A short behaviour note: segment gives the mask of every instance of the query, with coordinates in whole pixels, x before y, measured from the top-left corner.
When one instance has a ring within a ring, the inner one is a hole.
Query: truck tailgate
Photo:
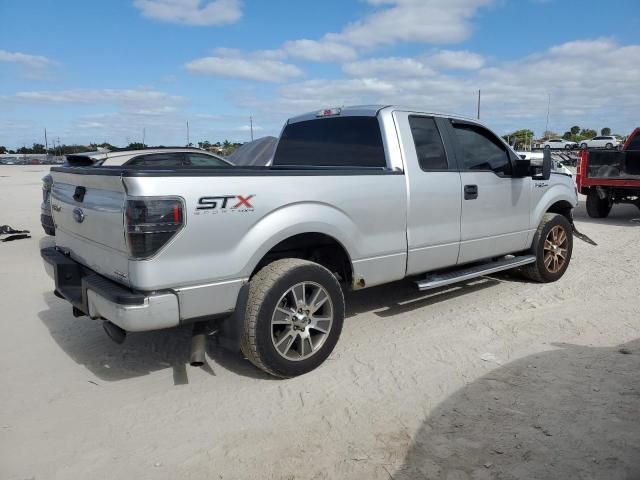
[[[69,252],[73,258],[96,272],[128,285],[128,253],[124,229],[124,209],[126,194],[124,185],[120,176],[109,176],[97,174],[78,174],[54,171],[52,193],[52,212],[56,228],[56,245]]]

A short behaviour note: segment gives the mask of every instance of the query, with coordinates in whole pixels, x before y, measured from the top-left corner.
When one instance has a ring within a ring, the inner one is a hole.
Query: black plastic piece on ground
[[[7,242],[16,240],[25,239],[31,238],[31,236],[27,234],[14,234],[16,235],[11,235],[1,240],[3,242]]]
[[[111,340],[118,344],[122,344],[126,338],[126,331],[109,321],[103,321],[103,328]]]
[[[9,234],[21,234],[30,233],[30,231],[26,230],[18,230],[8,225],[1,225],[0,228],[0,235]]]

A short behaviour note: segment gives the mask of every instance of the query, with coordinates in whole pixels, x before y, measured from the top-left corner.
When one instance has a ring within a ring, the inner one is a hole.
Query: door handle
[[[476,199],[478,196],[478,186],[476,185],[465,185],[464,188],[464,199],[467,200]]]

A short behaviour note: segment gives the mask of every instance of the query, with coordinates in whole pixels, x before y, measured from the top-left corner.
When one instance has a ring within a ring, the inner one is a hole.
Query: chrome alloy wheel
[[[295,285],[284,293],[278,302],[271,320],[271,337],[273,345],[278,353],[284,358],[291,361],[299,361],[309,358],[319,351],[327,338],[332,326],[334,313],[332,301],[326,289],[317,283],[311,282],[303,282]]]
[[[559,225],[555,225],[549,232],[544,243],[544,264],[547,270],[552,273],[558,272],[565,264],[567,260],[568,239],[565,229]]]

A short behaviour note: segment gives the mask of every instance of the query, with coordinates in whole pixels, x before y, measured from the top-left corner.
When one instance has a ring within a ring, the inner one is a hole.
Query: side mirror
[[[525,177],[530,175],[531,161],[524,158],[524,155],[521,155],[519,159],[514,162],[514,168],[513,177]]]

